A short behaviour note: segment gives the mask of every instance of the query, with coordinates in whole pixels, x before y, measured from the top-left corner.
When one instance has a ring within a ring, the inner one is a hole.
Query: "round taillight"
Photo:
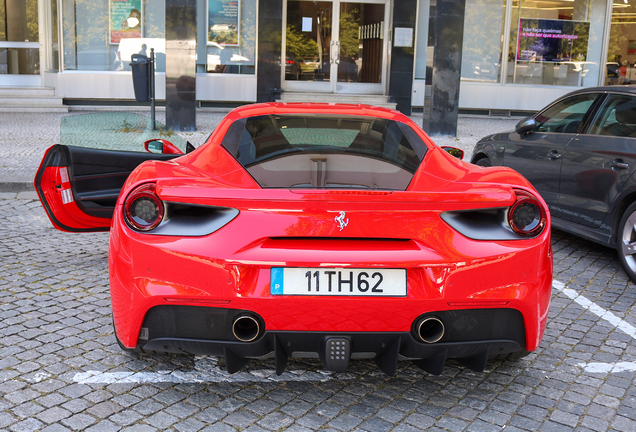
[[[162,202],[155,193],[155,183],[148,183],[140,186],[133,190],[125,201],[124,208],[124,213],[126,221],[132,229],[142,231],[148,231],[157,227],[162,221],[164,214],[164,207]]]
[[[546,224],[546,213],[542,204],[530,193],[519,189],[515,189],[516,200],[509,210],[508,215],[508,221],[511,228],[516,234],[525,237],[531,237],[537,235],[542,232]]]

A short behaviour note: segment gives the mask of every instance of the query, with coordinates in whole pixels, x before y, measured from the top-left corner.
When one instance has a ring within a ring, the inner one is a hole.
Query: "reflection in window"
[[[131,5],[129,11],[115,11],[118,2],[112,2],[108,0],[62,0],[62,27],[64,54],[64,70],[130,71],[131,54],[142,54],[150,56],[150,49],[155,48],[157,72],[165,72],[165,0],[141,0],[141,12]],[[141,21],[136,17],[141,13]]]
[[[606,2],[602,0],[550,0],[546,1],[514,0],[511,21],[506,83],[575,86],[587,86],[596,85],[598,78]]]
[[[241,163],[262,187],[337,188],[365,188],[374,189],[405,190],[417,169],[427,150],[426,144],[408,125],[390,120],[368,117],[290,114],[261,116],[238,120],[231,125],[222,143],[223,147]]]
[[[576,133],[578,127],[597,96],[597,94],[585,94],[575,96],[565,99],[550,107],[535,117],[536,124],[535,131],[540,132],[567,133]]]
[[[38,12],[38,0],[0,0],[0,41],[31,43],[39,41]],[[15,46],[11,48],[0,48],[0,74],[36,75],[40,73],[39,48],[19,47]]]
[[[357,3],[341,3],[339,29],[340,53],[340,62],[338,66],[338,82],[346,82],[381,83],[382,70],[382,58],[384,23],[384,5]]]
[[[58,37],[59,33],[58,28],[58,0],[49,0],[44,7],[47,8],[47,14],[50,18],[49,36],[48,57],[47,71],[59,71],[59,46]]]
[[[141,152],[145,152],[144,145],[145,141],[153,139],[163,139],[169,141],[184,153],[186,152],[187,142],[178,135],[159,122],[155,121],[156,128],[152,129],[152,122],[150,118],[140,114],[121,112],[103,112],[62,117],[60,135],[60,144],[64,145],[97,149]]]
[[[242,0],[238,2],[217,1],[209,1],[207,20],[207,42],[205,64],[205,71],[209,73],[255,74],[256,28],[256,15],[257,9],[256,0]],[[228,7],[236,7],[236,16],[232,13],[228,13]]]
[[[0,41],[6,41],[7,39],[6,28],[6,6],[4,1],[0,1]]]
[[[314,2],[290,0],[287,3],[287,17],[285,75],[285,80],[322,81],[330,81],[330,68],[329,49],[331,41],[333,4],[329,2]]]
[[[462,57],[461,76],[463,80],[498,82],[501,66],[502,36],[505,18],[505,0],[467,0],[466,2]],[[484,25],[485,21],[492,25]]]
[[[624,137],[636,137],[636,98],[631,96],[614,94],[609,96],[590,131],[591,134],[600,135],[606,135]]]
[[[605,85],[619,85],[636,83],[636,2],[633,0],[629,0],[624,3],[620,2],[614,2],[612,11],[612,15],[608,48],[608,55],[605,73]]]

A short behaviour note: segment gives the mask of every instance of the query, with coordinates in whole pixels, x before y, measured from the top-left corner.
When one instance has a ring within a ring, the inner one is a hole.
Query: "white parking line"
[[[101,384],[126,383],[201,383],[234,382],[254,383],[261,382],[294,381],[323,382],[332,379],[331,374],[325,373],[307,372],[300,374],[286,372],[279,376],[275,375],[272,370],[259,370],[248,372],[242,372],[231,375],[216,366],[215,370],[188,372],[179,371],[151,372],[107,372],[91,371],[78,373],[73,377],[73,381],[84,384],[94,383]]]
[[[553,287],[568,297],[572,299],[578,304],[621,330],[636,340],[636,328],[615,315],[611,312],[604,309],[594,303],[588,299],[579,294],[574,290],[567,288],[563,283],[553,279]]]
[[[553,280],[553,288],[562,293],[584,308],[588,310],[622,331],[631,337],[636,340],[636,328],[622,319],[618,317],[611,312],[602,308],[585,297],[579,294],[574,290],[566,287],[561,281]],[[592,363],[580,363],[577,365],[588,372],[597,373],[613,373],[627,371],[633,372],[636,371],[636,362],[629,362],[607,363],[594,362]]]
[[[127,372],[109,372],[91,371],[76,373],[73,378],[75,382],[85,384],[142,383],[205,383],[228,382],[254,383],[259,382],[297,381],[316,382],[324,382],[332,379],[335,372],[323,371],[316,372],[308,371],[295,371],[285,372],[278,377],[273,370],[255,370],[230,374],[216,365],[216,361],[209,361],[214,358],[198,355],[194,360],[194,371]],[[338,380],[354,379],[350,374],[338,374]]]
[[[597,373],[614,373],[627,371],[630,372],[636,372],[636,362],[619,362],[615,364],[605,363],[582,363],[578,365],[588,372]]]

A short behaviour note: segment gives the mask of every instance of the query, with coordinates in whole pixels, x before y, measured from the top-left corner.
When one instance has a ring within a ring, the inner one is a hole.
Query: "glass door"
[[[285,10],[285,15],[283,89],[287,91],[341,93],[384,94],[386,75],[388,16],[388,7],[385,0],[370,0],[364,3],[338,1],[323,1],[287,0]]]
[[[32,86],[41,84],[40,75],[40,68],[38,14],[38,0],[0,0],[0,85],[7,85],[14,86],[25,85]]]

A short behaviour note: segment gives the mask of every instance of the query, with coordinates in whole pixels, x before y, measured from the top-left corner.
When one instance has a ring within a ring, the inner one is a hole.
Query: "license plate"
[[[273,267],[271,271],[271,295],[308,295],[331,296],[406,296],[407,292],[406,283],[406,269],[362,269],[340,268],[301,268]]]

